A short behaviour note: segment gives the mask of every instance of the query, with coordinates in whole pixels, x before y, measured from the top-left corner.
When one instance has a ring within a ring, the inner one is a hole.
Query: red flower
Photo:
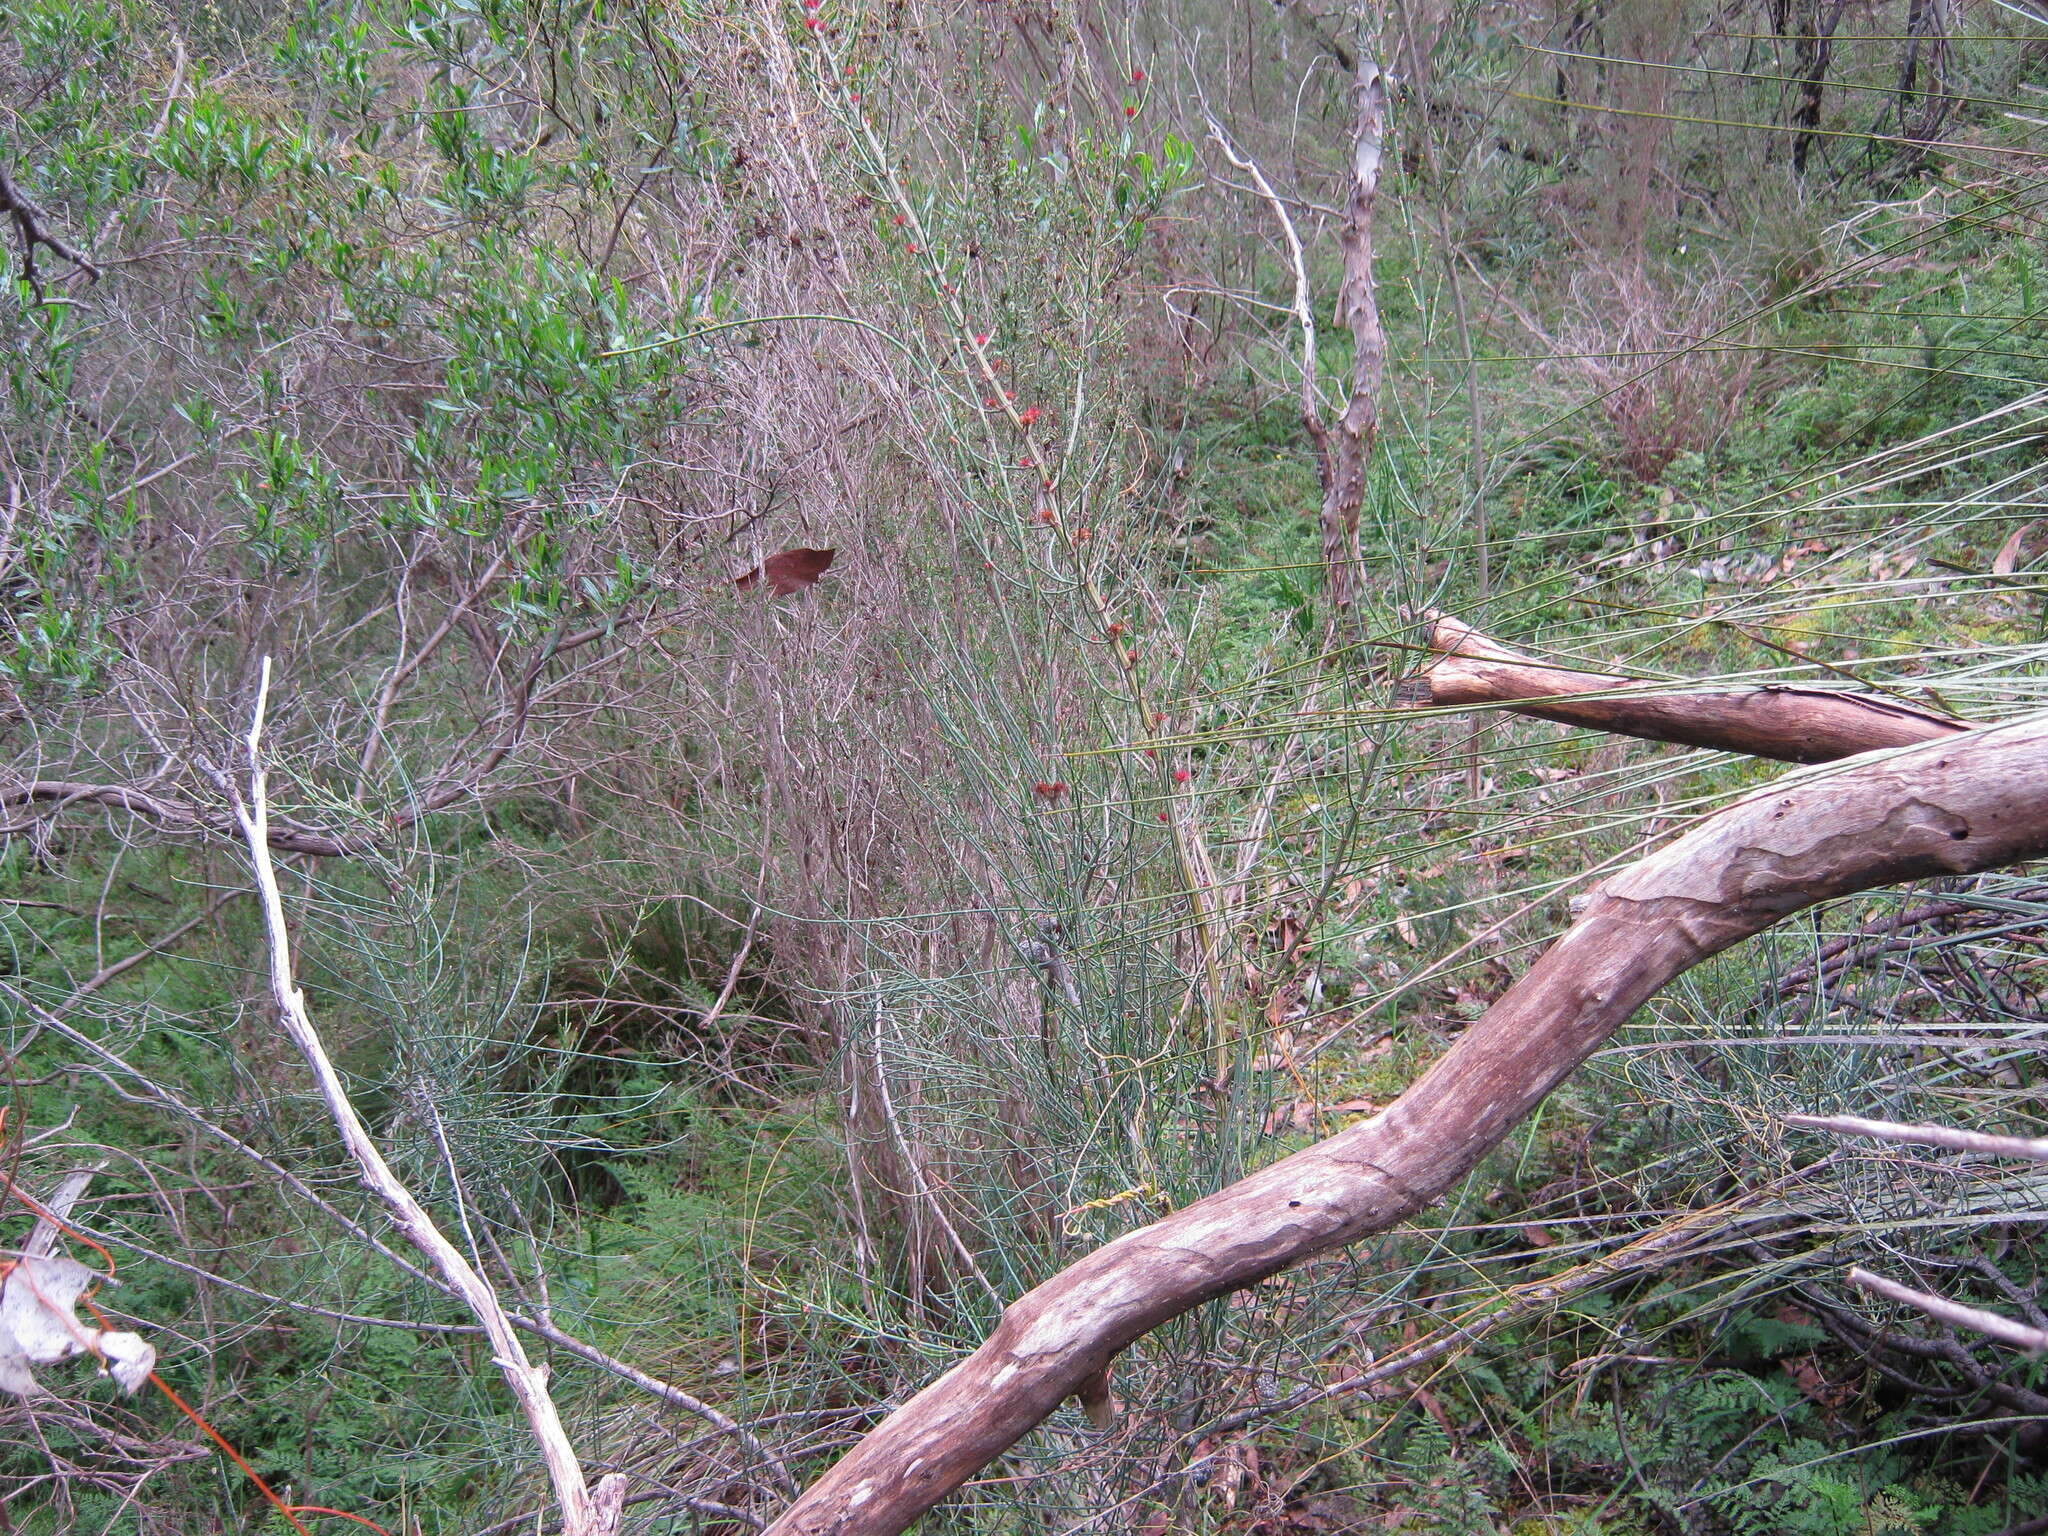
[[[1134,118],[1138,109],[1136,105],[1126,105],[1124,108],[1124,113],[1127,118]]]
[[[1184,768],[1175,770],[1173,776],[1176,783],[1185,783],[1189,781],[1191,777],[1191,772],[1187,769]]]
[[[1033,405],[1020,414],[1020,421],[1027,427],[1033,424],[1040,419],[1042,413],[1039,407]]]
[[[1076,529],[1073,536],[1076,542],[1088,542],[1092,537],[1092,531],[1088,526],[1084,525]]]
[[[1125,632],[1125,626],[1119,622],[1112,622],[1107,627],[1106,632],[1111,639],[1121,637]]]
[[[914,255],[919,253],[919,246],[914,242],[908,242],[906,246],[907,253]]]
[[[1040,782],[1034,785],[1034,792],[1048,801],[1055,801],[1067,791],[1068,786],[1062,781]]]
[[[1050,525],[1056,521],[1057,514],[1052,508],[1048,507],[1040,510],[1038,514],[1038,520],[1042,523]]]
[[[1148,759],[1157,760],[1157,750],[1152,748],[1148,748],[1144,750],[1144,754]]]
[[[1166,812],[1162,811],[1158,813],[1158,820],[1163,823],[1169,822],[1169,818]]]
[[[1133,84],[1142,84],[1146,81],[1147,77],[1146,71],[1141,68],[1134,68],[1131,73],[1131,79]]]
[[[988,333],[976,333],[974,337],[974,342],[977,347],[986,347],[990,338]]]

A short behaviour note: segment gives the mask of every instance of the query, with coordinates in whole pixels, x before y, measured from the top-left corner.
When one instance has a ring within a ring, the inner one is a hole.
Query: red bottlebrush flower
[[[957,288],[953,285],[949,283],[942,285],[942,291],[949,296],[957,294]]]
[[[1176,783],[1187,783],[1191,778],[1191,774],[1190,770],[1183,768],[1174,770],[1173,778]]]
[[[804,9],[808,11],[815,11],[819,9],[820,4],[820,0],[803,0]]]
[[[1138,659],[1138,652],[1134,647],[1125,651],[1125,658],[1128,664],[1135,666]]]
[[[999,403],[994,397],[985,399],[985,409],[994,410],[999,408]]]
[[[849,92],[849,97],[852,102],[857,103],[861,100],[860,92]]]
[[[1048,801],[1055,801],[1067,791],[1068,786],[1062,780],[1053,782],[1040,782],[1034,786],[1034,792]]]
[[[906,245],[906,250],[908,254],[915,255],[919,253],[919,246],[914,242],[908,242]]]
[[[1147,759],[1153,760],[1157,760],[1157,750],[1152,748],[1144,749],[1144,754]]]
[[[1054,523],[1057,519],[1057,513],[1051,508],[1043,508],[1038,513],[1038,519],[1041,523],[1049,525]]]
[[[1125,632],[1125,626],[1119,622],[1112,622],[1107,627],[1106,632],[1111,639],[1121,637]]]
[[[1131,76],[1131,80],[1133,84],[1142,84],[1146,81],[1147,77],[1146,71],[1141,67],[1132,69]]]
[[[1163,712],[1155,711],[1151,717],[1151,724],[1155,729],[1163,725],[1165,721],[1165,716]]]
[[[815,32],[821,27],[821,20],[813,13],[805,17],[804,24],[807,30]]]
[[[1136,105],[1132,104],[1127,104],[1124,108],[1124,115],[1128,118],[1134,118],[1138,109]]]
[[[976,333],[973,338],[974,342],[977,347],[986,347],[990,338],[988,333]]]
[[[899,213],[893,216],[892,224],[896,227],[904,226],[905,220],[904,216]]]
[[[1158,812],[1158,820],[1163,823],[1167,823],[1169,820],[1168,814],[1164,811]]]
[[[1088,542],[1092,537],[1092,531],[1088,526],[1084,525],[1074,530],[1074,538],[1076,542]]]
[[[1033,405],[1020,414],[1020,420],[1027,428],[1041,418],[1042,413],[1039,407]]]
[[[1004,401],[1014,401],[1014,392],[1006,390],[1002,392]]]

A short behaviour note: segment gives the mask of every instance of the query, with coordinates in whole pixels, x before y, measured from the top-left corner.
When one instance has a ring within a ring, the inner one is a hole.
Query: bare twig
[[[4,169],[0,169],[0,214],[11,215],[20,245],[22,276],[40,304],[43,298],[43,286],[36,266],[35,253],[38,246],[46,247],[96,280],[100,275],[100,268],[82,251],[51,231],[44,222],[42,210],[19,191]]]
[[[509,556],[508,549],[498,555],[474,584],[453,605],[440,624],[410,655],[403,655],[380,690],[358,769],[359,782],[366,781],[382,746],[390,712],[403,685],[427,661],[458,625],[501,572]]]
[[[1320,458],[1327,453],[1327,430],[1322,419],[1322,403],[1319,385],[1317,333],[1304,248],[1287,206],[1257,163],[1241,153],[1221,125],[1212,118],[1207,121],[1208,133],[1228,161],[1248,175],[1262,200],[1266,202],[1281,230],[1293,285],[1291,312],[1300,333],[1300,384],[1299,407],[1302,422]]]

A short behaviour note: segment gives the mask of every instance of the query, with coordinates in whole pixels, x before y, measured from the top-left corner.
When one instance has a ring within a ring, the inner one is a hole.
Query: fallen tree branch
[[[1826,762],[1868,751],[1911,745],[1967,732],[1970,724],[1883,698],[1831,689],[1777,684],[1730,688],[1683,685],[1551,666],[1505,646],[1452,617],[1435,612],[1425,615],[1425,641],[1445,657],[1403,683],[1395,702],[1408,707],[1506,705],[1516,713],[1607,732],[1799,763]]]
[[[1414,1084],[1381,1113],[1091,1254],[1012,1304],[985,1344],[885,1420],[770,1527],[774,1536],[894,1536],[1026,1434],[1137,1338],[1203,1302],[1246,1287],[1315,1255],[1390,1227],[1443,1195],[1662,986],[1700,962],[1816,903],[1905,880],[1986,870],[2048,853],[2048,715],[2034,717],[1798,775],[1721,811],[1595,889],[1578,921]]]
[[[1935,1146],[1950,1149],[2048,1162],[2048,1138],[2026,1138],[1975,1132],[1944,1126],[1893,1122],[1853,1116],[1824,1116],[1795,1114],[1783,1117],[1787,1125],[1849,1136]]]
[[[2000,1315],[1906,1286],[1855,1266],[1844,1276],[1849,1283],[1869,1293],[1915,1308],[1940,1322],[1977,1332],[2003,1343],[2037,1354],[2048,1349],[2048,1332]]]

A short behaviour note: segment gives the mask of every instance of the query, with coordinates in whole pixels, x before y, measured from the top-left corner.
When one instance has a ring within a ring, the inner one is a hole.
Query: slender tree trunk
[[[1352,91],[1354,127],[1346,215],[1340,235],[1343,276],[1336,303],[1336,319],[1352,336],[1354,351],[1350,386],[1342,412],[1318,446],[1322,485],[1320,526],[1332,638],[1341,643],[1354,636],[1361,575],[1359,530],[1368,472],[1379,430],[1379,398],[1384,374],[1385,340],[1377,306],[1374,277],[1374,218],[1383,152],[1387,103],[1386,82],[1379,63],[1380,46],[1377,26],[1369,13],[1362,19]]]
[[[1793,160],[1795,171],[1804,174],[1822,117],[1825,85],[1831,62],[1833,40],[1845,8],[1846,0],[1808,0],[1802,10],[1801,29],[1796,66],[1800,81],[1799,99],[1794,112],[1794,123],[1800,130],[1793,138]]]

